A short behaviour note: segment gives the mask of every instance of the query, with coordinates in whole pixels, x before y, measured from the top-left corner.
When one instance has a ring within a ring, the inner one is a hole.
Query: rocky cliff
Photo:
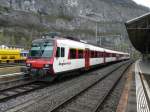
[[[136,4],[131,0],[0,0],[0,24],[1,28],[0,32],[0,40],[1,38],[0,44],[6,43],[7,44],[17,44],[25,46],[28,46],[33,38],[37,38],[41,34],[44,32],[60,32],[64,35],[73,36],[82,39],[90,41],[94,43],[96,42],[95,35],[96,24],[97,24],[98,36],[103,37],[101,40],[108,41],[108,45],[112,41],[117,44],[121,42],[127,42],[127,34],[125,29],[124,22],[135,17],[136,17],[149,11],[149,9]],[[117,35],[118,38],[114,39],[114,35]],[[113,37],[113,38],[104,38],[106,37]]]

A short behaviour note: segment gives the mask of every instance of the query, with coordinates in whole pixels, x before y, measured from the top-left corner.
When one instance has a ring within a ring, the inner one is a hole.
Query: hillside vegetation
[[[32,39],[37,38],[44,32],[60,32],[64,35],[72,36],[95,43],[96,42],[95,35],[96,23],[92,19],[98,20],[98,36],[103,36],[102,41],[108,41],[112,44],[116,43],[116,46],[126,42],[129,43],[127,33],[124,24],[124,22],[128,20],[141,15],[149,11],[149,9],[136,4],[131,0],[0,0],[0,43],[10,44],[18,45],[28,47],[32,40]],[[120,38],[111,38],[111,35],[120,35]],[[110,37],[107,39],[105,38]]]

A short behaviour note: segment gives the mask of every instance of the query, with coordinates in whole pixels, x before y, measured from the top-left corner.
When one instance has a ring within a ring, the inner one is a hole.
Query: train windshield
[[[33,58],[48,58],[52,57],[53,51],[53,47],[54,49],[53,44],[52,42],[41,42],[35,43],[37,42],[33,43],[32,42],[32,46],[30,51],[29,56]]]

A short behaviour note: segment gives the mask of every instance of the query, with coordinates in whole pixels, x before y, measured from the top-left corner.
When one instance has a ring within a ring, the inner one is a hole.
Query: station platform
[[[141,59],[135,62],[130,69],[127,78],[126,83],[124,87],[120,101],[116,112],[150,112],[150,62],[146,61],[144,61]]]

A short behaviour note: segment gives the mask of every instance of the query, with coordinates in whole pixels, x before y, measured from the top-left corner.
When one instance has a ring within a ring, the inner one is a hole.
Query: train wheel
[[[41,78],[38,78],[39,81],[50,82],[54,81],[56,78],[57,77],[53,77],[49,75]]]
[[[64,77],[62,74],[60,75],[58,75],[55,80],[57,81],[61,81]]]
[[[25,81],[26,80],[33,80],[33,78],[30,73],[24,73],[23,77]]]

